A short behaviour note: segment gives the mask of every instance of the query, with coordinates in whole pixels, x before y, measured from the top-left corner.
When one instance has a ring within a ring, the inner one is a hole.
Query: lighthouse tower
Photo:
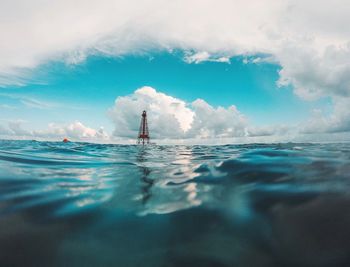
[[[150,140],[148,126],[147,119],[147,115],[146,111],[143,111],[140,126],[137,141],[138,144],[140,144],[144,145],[145,143],[148,144],[149,144]]]

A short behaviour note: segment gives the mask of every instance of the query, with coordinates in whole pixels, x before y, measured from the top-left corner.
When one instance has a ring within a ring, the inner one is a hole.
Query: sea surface
[[[203,267],[209,266],[262,267],[270,266],[277,267],[313,266],[350,267],[350,144],[264,144],[205,146],[169,146],[103,145],[99,144],[25,141],[4,141],[0,142],[0,266],[78,266]]]

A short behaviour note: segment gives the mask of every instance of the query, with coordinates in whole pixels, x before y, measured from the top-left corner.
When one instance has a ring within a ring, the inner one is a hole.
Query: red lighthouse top
[[[142,143],[144,145],[145,143],[149,144],[149,140],[150,140],[148,127],[147,118],[147,114],[145,110],[142,113],[141,121],[139,131],[137,143],[140,144]]]

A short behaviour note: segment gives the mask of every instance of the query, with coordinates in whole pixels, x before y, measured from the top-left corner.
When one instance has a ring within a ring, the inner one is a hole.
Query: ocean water
[[[264,144],[209,146],[141,146],[25,141],[0,141],[0,266],[140,266],[144,267],[171,266],[195,267],[200,266],[284,267],[309,266],[350,267],[350,144]]]

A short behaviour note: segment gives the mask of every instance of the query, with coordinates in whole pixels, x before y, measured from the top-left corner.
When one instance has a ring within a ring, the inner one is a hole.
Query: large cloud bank
[[[326,95],[335,96],[348,96],[350,92],[350,17],[350,6],[347,0],[324,1],[314,0],[305,1],[301,0],[253,0],[249,1],[237,0],[180,0],[174,1],[146,0],[136,1],[128,0],[70,1],[66,0],[52,1],[3,0],[0,4],[0,31],[1,35],[0,50],[0,81],[2,85],[17,83],[24,83],[23,79],[30,75],[30,70],[51,60],[63,60],[74,64],[80,62],[93,53],[115,56],[131,53],[141,53],[155,49],[183,49],[186,53],[185,60],[190,63],[197,63],[204,60],[210,60],[227,62],[227,57],[238,55],[268,55],[268,60],[273,60],[281,66],[279,85],[292,85],[299,96],[310,99]]]

